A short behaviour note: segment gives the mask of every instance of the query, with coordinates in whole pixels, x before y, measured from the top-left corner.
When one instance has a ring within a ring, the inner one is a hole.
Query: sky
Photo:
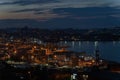
[[[38,28],[46,28],[50,29],[67,28],[107,28],[117,26],[119,27],[120,25],[120,0],[0,0],[0,28],[22,27],[26,26]]]

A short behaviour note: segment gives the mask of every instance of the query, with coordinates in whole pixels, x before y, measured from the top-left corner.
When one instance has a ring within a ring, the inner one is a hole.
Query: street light
[[[88,79],[88,75],[83,75],[83,79],[86,80]]]

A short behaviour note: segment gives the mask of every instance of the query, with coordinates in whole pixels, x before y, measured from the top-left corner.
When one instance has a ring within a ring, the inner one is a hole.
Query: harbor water
[[[68,49],[69,50],[77,52],[85,52],[86,54],[94,56],[95,55],[95,51],[96,49],[99,50],[100,57],[104,59],[110,60],[111,61],[115,61],[120,63],[120,41],[112,41],[108,42],[110,41],[106,42],[102,42],[96,41],[92,42],[88,41],[69,41],[71,42],[66,41],[62,41],[61,43],[60,41],[60,45],[68,45],[69,46]]]

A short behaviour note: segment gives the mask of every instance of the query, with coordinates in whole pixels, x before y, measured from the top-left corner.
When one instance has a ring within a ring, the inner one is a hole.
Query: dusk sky
[[[55,29],[58,28],[107,28],[116,26],[120,26],[120,0],[0,0],[0,28],[21,27],[27,26],[32,27],[43,28],[47,28],[51,29],[51,28]]]

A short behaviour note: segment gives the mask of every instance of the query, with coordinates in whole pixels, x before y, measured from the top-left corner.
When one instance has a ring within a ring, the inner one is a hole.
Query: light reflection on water
[[[90,55],[94,55],[94,52],[97,48],[100,52],[100,54],[102,58],[114,61],[120,62],[120,41],[115,42],[117,41],[115,41],[111,42],[113,41],[109,42],[102,42],[94,41],[96,42],[82,41],[77,41],[67,42],[67,40],[64,44],[64,42],[60,42],[62,46],[63,45],[67,45],[71,47],[67,48],[72,51],[81,52],[85,52]]]

